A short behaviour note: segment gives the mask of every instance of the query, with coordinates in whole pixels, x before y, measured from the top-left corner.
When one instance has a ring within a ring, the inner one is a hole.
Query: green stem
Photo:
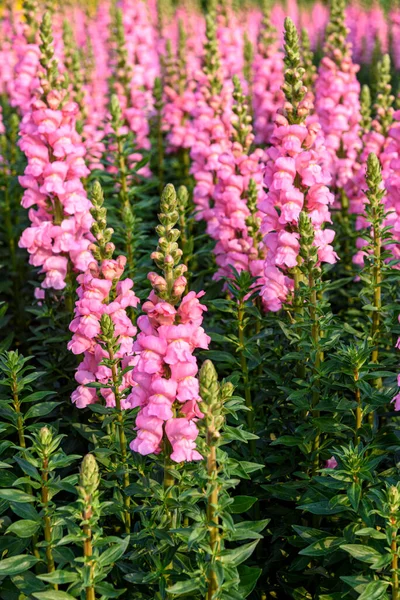
[[[55,566],[52,549],[52,531],[51,518],[49,512],[49,502],[48,477],[48,459],[45,457],[42,467],[42,477],[41,500],[43,505],[44,517],[44,535],[46,543],[46,552],[47,571],[50,573],[55,571]],[[53,588],[58,591],[58,585],[54,583]]]
[[[125,227],[124,235],[125,237],[125,248],[127,259],[127,268],[130,276],[133,276],[135,264],[134,263],[134,258],[133,241],[134,237],[129,220],[125,216],[131,209],[128,188],[128,183],[126,159],[124,153],[123,144],[123,140],[121,137],[117,137],[117,155],[119,174],[119,182],[120,188],[119,197],[121,204],[121,217]]]
[[[123,482],[124,522],[126,533],[130,533],[131,525],[130,502],[130,497],[125,493],[125,489],[130,485],[129,471],[127,465],[127,441],[125,433],[123,416],[121,406],[121,396],[119,390],[117,365],[114,363],[111,368],[114,394],[117,412],[117,423],[123,473]],[[114,361],[114,354],[111,345],[107,343],[107,350],[111,361]]]
[[[218,472],[216,454],[216,448],[209,439],[207,444],[211,444],[207,460],[207,472],[211,489],[207,505],[207,519],[209,524],[210,538],[210,543],[212,559],[208,580],[207,600],[212,600],[214,594],[218,588],[218,584],[217,575],[213,567],[214,560],[218,560],[221,542],[219,531],[219,520],[215,510],[218,505],[218,486],[216,481]],[[210,432],[207,432],[207,437],[210,438]]]
[[[358,434],[359,430],[362,426],[362,413],[361,398],[360,389],[356,387],[355,392],[355,399],[357,403],[356,412],[355,438],[356,444],[358,444],[360,440],[360,438]],[[358,381],[359,375],[357,370],[354,375],[354,379],[355,383]]]
[[[393,532],[392,535],[391,549],[393,554],[392,559],[392,600],[398,600],[399,596],[399,587],[398,564],[398,558],[397,537],[396,532]]]
[[[252,401],[251,390],[249,379],[248,363],[245,354],[245,326],[244,322],[245,316],[245,304],[241,298],[238,305],[238,328],[239,350],[240,363],[242,371],[245,400],[246,407],[250,409],[247,413],[247,421],[250,432],[253,432],[254,428],[254,413]],[[254,440],[250,440],[250,447],[252,454],[254,454],[255,448]]]
[[[161,195],[164,185],[164,149],[162,127],[162,115],[160,111],[158,111],[157,118],[157,148],[158,166],[159,188],[159,192]]]
[[[84,525],[83,529],[85,537],[84,542],[84,557],[90,560],[89,561],[91,572],[90,582],[92,582],[94,573],[93,572],[93,565],[91,559],[93,554],[92,541],[92,533],[91,529],[88,525]],[[86,600],[95,600],[95,588],[91,585],[86,588]],[[90,506],[84,510],[83,515],[83,520],[87,522],[91,515],[91,508]]]
[[[382,301],[381,294],[382,275],[381,266],[381,232],[380,227],[375,227],[373,233],[373,246],[374,262],[372,271],[373,291],[373,305],[375,309],[372,315],[372,329],[371,334],[372,338],[372,342],[375,346],[372,352],[372,363],[378,364],[379,358],[379,350],[378,346],[379,338]],[[383,386],[381,377],[374,379],[373,384],[375,388],[379,389]],[[374,420],[374,414],[372,411],[368,416],[370,425],[373,426]]]
[[[17,428],[19,444],[20,448],[26,449],[26,442],[24,432],[24,423],[23,416],[20,409],[20,404],[18,392],[17,387],[17,382],[15,377],[13,376],[12,386],[13,402],[14,409],[17,415]],[[34,556],[40,560],[40,553],[37,547],[38,539],[37,533],[32,536],[32,543]],[[26,484],[26,492],[32,496],[32,488],[30,484]]]
[[[315,350],[315,355],[314,372],[318,373],[322,360],[322,355],[319,348],[320,340],[320,329],[317,312],[317,292],[315,286],[315,282],[313,274],[310,271],[309,275],[310,303],[310,316],[312,324],[312,329],[311,333]],[[313,458],[312,473],[313,477],[317,473],[319,466],[319,458],[320,436],[318,433],[313,442]],[[319,402],[320,397],[319,390],[315,389],[312,394],[312,414],[313,418],[318,418],[320,415],[320,411],[315,409]],[[317,384],[314,381],[314,386]]]

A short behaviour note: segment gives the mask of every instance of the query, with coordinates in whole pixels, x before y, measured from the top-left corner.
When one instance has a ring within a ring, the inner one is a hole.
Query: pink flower
[[[202,456],[195,450],[195,441],[198,435],[198,431],[194,422],[183,418],[175,418],[167,422],[165,426],[166,434],[172,446],[173,450],[171,455],[171,459],[176,462],[197,460],[201,460]]]

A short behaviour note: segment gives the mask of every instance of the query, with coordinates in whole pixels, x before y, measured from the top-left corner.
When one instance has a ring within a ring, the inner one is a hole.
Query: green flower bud
[[[41,444],[45,447],[49,446],[52,442],[53,438],[53,435],[50,429],[46,427],[44,427],[40,429],[39,434],[39,440]]]
[[[370,89],[367,85],[363,85],[361,90],[360,99],[360,110],[361,114],[360,133],[362,135],[370,130],[371,126],[371,96]]]
[[[114,330],[115,332],[114,324],[112,320],[110,315],[104,313],[101,317],[100,324],[101,329],[102,333],[103,336],[106,341],[112,341],[114,338]]]
[[[99,486],[100,481],[99,470],[98,465],[95,458],[92,454],[87,454],[84,458],[81,464],[80,472],[80,476],[79,480],[80,486],[84,491],[85,495],[92,496],[97,490]]]

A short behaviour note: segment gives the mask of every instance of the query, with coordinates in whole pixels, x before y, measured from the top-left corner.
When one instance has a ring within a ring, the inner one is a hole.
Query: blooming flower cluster
[[[196,420],[203,416],[199,408],[199,385],[197,377],[198,367],[194,352],[196,348],[207,348],[210,340],[201,326],[205,306],[198,301],[204,293],[189,292],[182,298],[187,282],[183,274],[187,267],[178,264],[182,253],[176,242],[180,233],[174,226],[178,219],[175,190],[169,183],[162,194],[159,233],[160,237],[158,250],[152,255],[157,265],[164,271],[164,277],[150,272],[149,279],[153,288],[148,300],[143,306],[145,314],[138,318],[139,333],[134,348],[138,358],[132,373],[132,378],[135,384],[128,399],[132,405],[141,407],[136,419],[137,435],[130,447],[141,454],[159,453],[162,449],[164,433],[172,447],[171,459],[176,462],[201,459],[195,443],[198,434]]]
[[[298,265],[300,245],[300,235],[297,229],[300,212],[306,211],[315,230],[314,244],[318,247],[318,258],[320,262],[334,263],[337,257],[331,245],[334,237],[334,230],[323,229],[324,224],[331,221],[329,207],[333,202],[333,196],[328,187],[331,177],[324,164],[325,145],[317,122],[307,123],[307,117],[312,107],[306,97],[307,90],[302,84],[303,70],[300,66],[300,55],[297,31],[289,18],[285,22],[286,60],[285,82],[284,89],[286,100],[283,113],[277,115],[275,128],[272,137],[272,147],[267,150],[267,161],[264,181],[268,191],[264,202],[260,203],[260,208],[263,213],[262,230],[267,253],[264,266],[265,284],[262,290],[262,296],[269,310],[278,311],[294,286],[294,271]]]
[[[109,384],[112,378],[112,369],[104,364],[104,359],[120,359],[123,370],[133,364],[133,339],[136,334],[136,329],[127,314],[127,308],[136,307],[139,301],[132,290],[133,282],[129,278],[122,280],[126,258],[120,255],[116,260],[112,258],[114,247],[111,241],[112,229],[106,229],[106,218],[101,187],[95,183],[92,196],[94,221],[93,226],[93,233],[99,245],[92,244],[91,249],[97,260],[93,258],[85,272],[76,277],[80,287],[77,289],[78,299],[75,305],[75,317],[69,326],[73,335],[68,347],[75,355],[85,355],[75,374],[75,378],[79,385],[72,395],[72,400],[79,409],[99,401],[98,390],[85,385],[95,382],[102,385],[99,392],[108,406],[116,406],[115,393]],[[102,320],[106,314],[110,318],[113,328],[112,335],[117,341],[117,351],[111,356],[104,335]],[[122,378],[120,384],[121,392],[132,384],[129,370]],[[125,409],[131,406],[129,398],[121,398],[121,408]]]
[[[263,18],[257,44],[257,52],[254,59],[253,68],[253,79],[252,88],[254,119],[255,141],[258,144],[269,144],[271,136],[273,132],[275,115],[279,107],[281,107],[283,102],[282,86],[283,82],[283,71],[284,67],[283,58],[283,54],[279,48],[279,41],[276,32],[271,24],[271,16],[267,10]]]
[[[263,178],[263,164],[264,153],[262,149],[251,150],[253,138],[250,116],[238,77],[234,77],[235,90],[233,94],[234,100],[232,125],[234,132],[230,146],[218,157],[219,164],[216,170],[216,182],[213,194],[214,205],[207,213],[207,233],[218,242],[214,250],[218,269],[213,278],[218,279],[232,276],[232,267],[237,271],[247,270],[255,276],[262,272],[262,255],[261,240],[257,239],[249,228],[249,219],[258,219],[257,204],[265,196],[262,188]]]
[[[66,285],[66,278],[69,266],[79,271],[85,271],[92,258],[89,248],[91,242],[90,229],[92,222],[90,211],[90,203],[81,180],[90,173],[85,164],[85,148],[76,129],[76,117],[78,110],[76,103],[68,101],[65,91],[57,88],[57,73],[52,62],[52,41],[50,16],[46,12],[41,29],[42,44],[41,51],[43,72],[41,80],[41,95],[33,98],[21,124],[21,137],[19,145],[29,161],[24,173],[19,179],[21,186],[25,189],[22,201],[23,207],[29,210],[31,225],[22,234],[19,245],[27,249],[30,255],[30,263],[40,268],[46,275],[41,287],[62,290]]]
[[[195,140],[190,153],[192,162],[191,171],[196,183],[194,191],[194,201],[197,213],[196,218],[208,220],[210,213],[210,201],[213,196],[215,173],[219,166],[219,157],[230,147],[231,121],[231,108],[232,86],[224,83],[218,53],[215,24],[212,15],[207,16],[207,33],[205,75],[200,75],[195,93],[195,105],[192,113],[193,119],[193,129]]]
[[[328,35],[324,55],[320,65],[316,82],[315,102],[316,110],[326,141],[326,146],[332,158],[333,185],[342,189],[353,175],[358,153],[361,147],[360,134],[360,106],[359,102],[360,86],[356,75],[360,67],[352,62],[351,44],[346,41],[347,31],[344,22],[344,1],[340,0],[333,5],[331,17],[327,30]]]

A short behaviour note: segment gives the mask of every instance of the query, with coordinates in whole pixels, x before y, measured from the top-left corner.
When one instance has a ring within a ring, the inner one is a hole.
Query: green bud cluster
[[[304,27],[301,31],[301,47],[302,61],[305,72],[304,79],[304,83],[307,89],[312,89],[314,85],[317,73],[316,65],[315,67],[314,62],[314,55],[311,49],[310,39],[307,31]]]
[[[81,464],[80,472],[79,481],[80,488],[84,490],[86,495],[92,496],[97,490],[99,486],[100,480],[99,469],[95,457],[91,454],[87,454],[84,458]]]
[[[178,81],[178,85],[179,93],[183,95],[187,78],[187,35],[184,24],[182,19],[179,19],[178,26],[178,46],[177,61]]]
[[[344,57],[350,53],[350,47],[346,40],[348,35],[349,31],[345,24],[345,12],[346,0],[331,0],[330,20],[329,20],[326,31],[326,42],[324,50],[324,54],[328,56],[339,65],[340,65]]]
[[[204,70],[209,79],[211,87],[211,92],[214,96],[220,94],[222,90],[222,84],[220,72],[220,59],[216,31],[216,20],[214,10],[206,16],[206,32],[205,55],[205,59]]]
[[[170,39],[166,39],[166,55],[161,57],[161,60],[163,72],[163,79],[166,85],[173,86],[177,77],[177,70],[176,61],[172,49],[172,44]]]
[[[377,92],[376,101],[374,105],[374,110],[376,117],[376,130],[383,135],[386,136],[392,123],[394,110],[393,105],[394,99],[394,95],[392,95],[391,76],[391,64],[389,54],[384,54],[382,61],[379,61],[377,68],[378,77],[377,82]]]
[[[154,101],[154,107],[157,113],[161,114],[163,106],[163,89],[162,82],[160,77],[156,77],[154,81],[153,93]]]
[[[307,93],[307,89],[303,82],[305,71],[301,64],[301,58],[298,32],[292,20],[287,17],[284,23],[284,38],[285,42],[284,46],[285,54],[284,62],[285,64],[284,83],[282,87],[286,99],[285,110],[285,114],[290,124],[298,124],[304,121],[309,111],[300,108],[300,104]]]
[[[252,65],[254,57],[254,50],[253,45],[251,41],[248,36],[247,31],[244,34],[244,49],[243,47],[244,66],[243,71],[245,79],[250,85],[252,76]]]
[[[302,259],[302,263],[300,267],[301,271],[307,276],[311,276],[316,280],[320,275],[320,268],[316,266],[318,261],[318,248],[314,245],[315,233],[314,228],[309,217],[305,211],[302,211],[299,216],[298,228],[300,236],[300,246],[299,255]]]
[[[128,53],[126,45],[126,40],[123,22],[123,14],[121,9],[116,9],[113,17],[114,25],[114,29],[113,33],[116,53],[116,76],[119,82],[122,84],[128,104],[130,103],[130,88],[132,76],[132,69],[128,59]]]
[[[160,207],[161,211],[158,217],[160,224],[155,228],[159,238],[157,249],[151,256],[159,268],[163,271],[167,286],[166,290],[159,290],[160,297],[170,300],[173,304],[177,299],[173,293],[173,284],[178,277],[182,276],[186,269],[185,265],[179,265],[183,253],[177,242],[180,236],[180,231],[175,226],[179,219],[179,213],[177,197],[173,184],[167,184],[164,189],[161,198]]]
[[[241,83],[238,76],[234,75],[233,79],[234,89],[233,94],[234,104],[232,109],[235,116],[233,123],[234,132],[234,140],[241,144],[245,153],[248,153],[251,143],[251,117],[249,113],[249,108],[246,97],[243,93]]]
[[[366,206],[367,215],[373,228],[381,228],[382,226],[385,214],[385,208],[382,200],[386,193],[386,191],[382,183],[382,179],[381,166],[378,158],[374,153],[370,153],[367,160],[367,167],[366,176],[367,190],[365,190],[365,194],[369,202]]]
[[[251,214],[246,218],[246,223],[248,230],[249,235],[253,240],[253,244],[254,248],[258,249],[259,245],[262,240],[262,235],[260,230],[261,222],[261,218],[257,216],[257,209],[258,193],[257,186],[255,181],[252,177],[249,182],[247,193],[247,206]]]
[[[363,85],[361,90],[360,99],[360,111],[361,115],[360,130],[360,136],[364,135],[366,132],[370,131],[372,119],[371,118],[371,96],[370,89],[368,85]]]
[[[36,42],[36,37],[38,28],[36,16],[38,11],[38,0],[24,0],[23,5],[23,13],[27,28],[25,32],[26,38],[28,42],[32,44]]]
[[[40,48],[41,54],[40,63],[45,72],[45,77],[40,81],[46,96],[51,90],[58,89],[59,85],[59,75],[57,63],[54,57],[54,40],[52,32],[52,27],[51,16],[49,12],[44,13],[42,21],[40,25],[40,35],[41,43]]]
[[[276,40],[276,30],[272,24],[271,15],[271,0],[263,0],[263,13],[260,32],[258,40],[258,48],[261,54],[266,58],[269,54],[272,46]]]
[[[42,427],[39,431],[34,434],[33,441],[33,449],[35,453],[40,459],[42,464],[48,465],[50,457],[57,451],[63,437],[62,435],[55,436],[51,428],[46,427]]]
[[[90,249],[95,259],[99,261],[111,258],[115,248],[111,241],[113,232],[113,229],[107,227],[107,211],[104,206],[104,197],[101,185],[98,181],[95,181],[92,188],[90,197],[92,204],[91,213],[94,219],[94,222],[91,229],[92,233],[96,240],[97,244],[91,244]]]
[[[177,205],[179,216],[181,217],[185,215],[188,206],[189,198],[189,194],[187,189],[186,186],[181,185],[178,189],[177,194]]]
[[[202,400],[200,404],[200,408],[204,415],[204,420],[207,431],[207,444],[212,446],[220,437],[220,433],[225,421],[224,404],[232,395],[234,390],[233,385],[229,382],[219,383],[216,370],[213,364],[210,360],[206,360],[201,367],[199,375],[200,389],[200,396]]]

